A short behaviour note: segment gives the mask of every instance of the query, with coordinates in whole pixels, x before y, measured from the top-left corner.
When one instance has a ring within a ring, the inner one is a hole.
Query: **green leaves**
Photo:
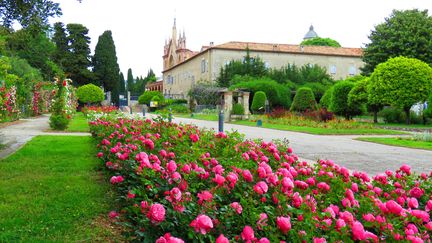
[[[314,38],[305,40],[300,43],[300,45],[309,46],[324,46],[337,47],[341,47],[341,46],[337,41],[330,38],[326,38],[316,37]]]
[[[101,88],[100,88],[93,84],[89,84],[81,86],[77,89],[77,95],[79,100],[84,103],[97,103],[102,101],[103,99],[104,101],[104,94]]]

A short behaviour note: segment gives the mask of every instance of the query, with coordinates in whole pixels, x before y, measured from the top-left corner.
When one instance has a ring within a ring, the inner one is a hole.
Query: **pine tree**
[[[120,72],[116,54],[115,45],[112,36],[112,31],[108,30],[99,36],[98,42],[95,49],[95,54],[93,58],[94,72],[98,83],[103,85],[106,91],[111,91],[112,95],[112,99],[113,103],[118,104],[120,86],[119,77],[119,72]]]
[[[62,22],[58,22],[54,24],[54,35],[52,39],[56,46],[56,48],[53,54],[53,60],[60,68],[64,69],[69,55],[69,51],[68,40],[66,35],[66,31]]]
[[[84,26],[80,24],[68,24],[67,29],[69,33],[68,38],[67,38],[70,45],[70,55],[65,64],[65,70],[66,74],[73,80],[75,86],[85,85],[83,84],[91,83],[94,78],[93,73],[89,69],[91,65],[90,56],[90,49],[89,45],[90,41],[90,37],[87,36],[89,30]],[[98,82],[94,84],[99,85]]]

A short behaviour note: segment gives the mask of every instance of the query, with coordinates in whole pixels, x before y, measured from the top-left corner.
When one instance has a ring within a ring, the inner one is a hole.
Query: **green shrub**
[[[51,128],[55,130],[59,130],[63,131],[64,130],[68,127],[70,121],[65,115],[59,114],[61,115],[56,115],[52,114],[50,117],[50,121],[49,123]]]
[[[158,91],[146,91],[140,96],[139,96],[138,100],[139,104],[143,104],[150,105],[150,100],[151,102],[154,96],[157,96],[161,99],[158,101],[163,102],[164,100],[164,98],[162,93]]]
[[[183,104],[171,104],[173,105],[169,105],[164,108],[164,110],[170,111],[169,110],[170,108],[173,113],[188,113],[190,112],[188,108]]]
[[[379,112],[379,114],[383,119],[385,123],[400,123],[404,122],[405,118],[405,116],[403,110],[399,108],[391,107],[385,107],[384,109]]]
[[[432,93],[431,93],[428,98],[427,103],[427,109],[423,112],[425,112],[424,115],[428,118],[432,118]]]
[[[320,100],[320,104],[322,108],[326,108],[326,109],[330,110],[332,95],[333,91],[333,87],[332,87],[328,89],[327,90],[321,98]]]
[[[349,93],[352,89],[354,87],[354,83],[347,81],[340,81],[334,85],[331,100],[330,110],[336,114],[339,115],[343,116],[347,119],[351,119],[353,116],[362,114],[362,112],[361,107],[349,105],[348,101],[348,97]]]
[[[104,93],[102,89],[97,86],[93,84],[89,84],[81,86],[77,89],[77,96],[80,102],[85,103],[98,103],[104,100]]]
[[[271,106],[274,107],[280,106],[288,109],[291,105],[291,93],[290,89],[286,86],[282,84],[280,84],[273,80],[268,78],[252,79],[252,78],[248,81],[244,81],[231,86],[230,89],[233,90],[238,88],[245,89],[251,91],[251,97],[255,92],[259,91],[263,91],[268,99]]]
[[[251,108],[253,112],[257,112],[262,111],[265,109],[265,102],[267,98],[265,93],[262,91],[257,91],[259,92],[255,92],[252,103]]]
[[[244,111],[245,113],[243,105],[239,104],[241,103],[236,103],[235,105],[234,103],[232,110],[232,114],[237,115],[244,115]]]
[[[295,111],[302,112],[309,110],[316,110],[316,103],[314,95],[312,89],[308,87],[302,87],[297,90],[297,91],[291,106],[291,111]]]

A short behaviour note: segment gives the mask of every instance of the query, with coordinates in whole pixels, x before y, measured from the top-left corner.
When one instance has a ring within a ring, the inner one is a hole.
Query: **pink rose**
[[[108,216],[111,218],[115,218],[119,216],[120,214],[119,213],[115,211],[110,211],[112,212],[109,212]]]
[[[395,215],[399,215],[401,214],[403,209],[398,203],[393,200],[389,200],[391,201],[387,201],[385,204],[386,207],[389,212],[395,214]]]
[[[224,182],[225,182],[225,178],[222,176],[218,174],[216,174],[215,178],[211,181],[216,182],[214,183],[218,184],[218,186],[223,186]]]
[[[409,198],[407,199],[408,203],[408,207],[413,208],[418,208],[419,205],[417,199],[415,198]]]
[[[196,142],[199,140],[199,135],[197,134],[192,134],[191,133],[190,138],[192,141],[193,142],[195,143]]]
[[[170,173],[174,173],[172,172],[176,171],[177,167],[177,165],[175,161],[172,160],[171,159],[167,165],[167,169]]]
[[[289,216],[287,217],[277,217],[276,222],[278,228],[285,234],[290,230],[291,230],[291,225],[290,218]]]
[[[358,221],[355,221],[352,226],[352,232],[354,240],[364,240],[366,239],[365,232],[363,225]]]
[[[191,222],[190,226],[194,228],[196,232],[200,232],[200,233],[205,235],[207,233],[213,228],[213,224],[211,218],[206,215],[202,214],[203,215],[200,215],[195,219]]]
[[[241,234],[242,239],[245,241],[251,241],[255,239],[254,235],[254,231],[251,226],[245,226]]]
[[[264,237],[265,238],[261,238],[258,242],[259,243],[270,243],[270,240]]]
[[[156,204],[152,204],[147,214],[147,218],[153,223],[159,223],[165,220],[165,210],[164,206],[158,203],[154,203]]]
[[[241,204],[237,202],[234,202],[229,205],[235,210],[237,214],[241,214],[242,212],[242,208]]]
[[[416,187],[412,188],[409,192],[411,197],[420,198],[421,198],[424,193],[424,191],[418,187]]]
[[[267,192],[268,190],[268,185],[263,181],[261,181],[257,183],[253,188],[255,192],[261,195]]]
[[[257,222],[257,228],[260,230],[262,230],[264,226],[267,226],[267,221],[268,217],[267,214],[263,213],[261,213],[260,216],[259,220]]]
[[[198,198],[199,198],[198,203],[200,205],[204,202],[208,202],[212,201],[213,197],[212,193],[211,193],[208,191],[204,191],[202,192],[197,194]]]
[[[227,239],[223,234],[222,234],[216,239],[216,243],[229,243],[228,237]]]
[[[430,218],[429,213],[425,211],[419,210],[412,210],[411,213],[413,216],[422,220],[424,221],[422,222],[429,222]]]
[[[248,170],[243,170],[242,173],[242,175],[246,182],[251,182],[253,181],[253,177],[250,171]]]
[[[326,243],[327,242],[325,238],[318,238],[314,237],[313,239],[313,243]]]
[[[174,237],[171,236],[170,233],[166,233],[163,237],[161,237],[155,241],[157,242],[155,243],[184,243],[184,241],[182,239]]]

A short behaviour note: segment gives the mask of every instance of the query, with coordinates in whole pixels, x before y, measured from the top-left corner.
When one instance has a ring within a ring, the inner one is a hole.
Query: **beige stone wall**
[[[294,64],[298,66],[302,66],[306,64],[316,64],[326,68],[328,73],[335,79],[343,79],[350,76],[350,68],[354,70],[354,75],[360,74],[360,69],[364,64],[360,57],[344,57],[336,56],[314,55],[306,55],[285,53],[269,52],[261,52],[251,51],[250,54],[253,58],[259,56],[271,68],[279,68],[288,64]],[[212,51],[212,79],[214,81],[219,74],[220,67],[232,60],[241,60],[246,55],[245,51],[226,50],[214,49]],[[336,71],[335,73],[331,73],[331,71]],[[332,69],[333,65],[336,69]]]
[[[194,57],[188,61],[163,73],[164,87],[163,93],[168,94],[176,98],[187,98],[187,94],[192,85],[203,81],[214,82],[219,74],[221,66],[232,60],[240,60],[246,55],[245,51],[226,50],[216,49],[211,49]],[[251,51],[250,54],[253,57],[259,56],[270,68],[279,68],[288,64],[295,64],[298,66],[302,66],[306,64],[316,64],[326,68],[328,73],[335,79],[342,79],[351,76],[350,71],[354,71],[354,75],[360,74],[360,69],[364,64],[360,57],[346,57],[318,55],[306,55],[285,53],[269,52],[261,52]],[[202,73],[202,63],[205,62],[205,71]],[[172,82],[170,82],[169,76],[173,77]]]
[[[163,73],[164,87],[163,94],[174,96],[176,98],[187,98],[187,94],[190,89],[192,85],[198,83],[202,81],[208,81],[210,76],[209,62],[209,52],[205,52],[194,57],[190,60],[170,70]],[[201,66],[204,61],[206,69],[202,72]],[[168,77],[173,77],[172,82]]]

